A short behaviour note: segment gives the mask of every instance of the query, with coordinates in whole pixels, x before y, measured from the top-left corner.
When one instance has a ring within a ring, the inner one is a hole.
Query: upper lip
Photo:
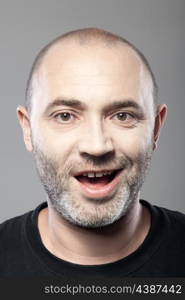
[[[111,172],[120,170],[122,168],[118,168],[114,169],[108,169],[98,170],[94,170],[90,169],[81,171],[74,174],[73,176],[78,177],[76,176],[80,176],[85,173],[100,173]]]

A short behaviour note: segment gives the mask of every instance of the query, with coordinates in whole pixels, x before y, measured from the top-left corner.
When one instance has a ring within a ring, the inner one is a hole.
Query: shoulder
[[[183,212],[167,209],[169,208],[154,206],[155,207],[163,212],[164,215],[167,216],[172,226],[179,226],[184,228],[185,226],[185,214]]]
[[[25,230],[27,218],[29,214],[29,212],[26,213],[9,219],[0,224],[0,275],[1,277],[3,273],[4,275],[10,266],[11,269],[11,265],[14,265],[22,261],[24,255],[25,243]]]
[[[28,214],[28,212],[24,214],[11,218],[5,221],[0,224],[0,248],[2,244],[2,242],[4,242],[11,239],[12,242],[15,238],[16,238],[21,234],[21,230],[22,226],[25,221]]]
[[[162,216],[157,218],[159,219],[157,220],[163,219],[163,223],[162,221],[161,223],[164,228],[159,228],[159,231],[165,230],[164,239],[168,244],[170,248],[175,248],[180,250],[181,254],[184,253],[185,249],[185,214],[182,212],[169,209],[164,207],[157,206],[153,206],[158,212],[158,216]],[[173,242],[173,246],[171,245]]]
[[[175,222],[177,221],[185,225],[185,213],[176,210],[172,210],[168,208],[156,205],[149,202],[145,200],[141,199],[140,202],[145,206],[149,208],[149,210],[155,214],[160,214],[160,213],[168,217],[171,222]]]
[[[185,236],[184,234],[185,230],[185,213],[178,211],[169,209],[165,207],[150,204],[149,202],[145,200],[141,200],[142,204],[143,204],[148,207],[151,213],[153,221],[154,219],[155,221],[155,226],[160,227],[164,227],[169,230],[171,236],[177,234],[177,233],[182,234]],[[162,230],[164,228],[159,228],[159,230]]]
[[[26,223],[31,213],[32,215],[33,210],[31,210],[27,212],[18,216],[13,217],[4,221],[5,222],[0,223],[0,253],[4,252],[8,249],[12,249],[12,245],[13,246],[15,250],[15,246],[19,248],[23,239],[23,236],[25,236],[25,229]]]
[[[36,208],[18,216],[9,219],[5,221],[0,224],[0,252],[3,248],[3,252],[5,249],[4,245],[15,245],[19,246],[20,239],[23,240],[23,237],[27,236],[26,235],[25,230],[26,232],[26,226],[30,227],[31,226],[35,224],[36,224],[37,215],[41,209],[47,206],[47,202],[42,202],[44,203],[39,204]]]
[[[25,213],[15,217],[9,219],[1,223],[0,224],[0,243],[2,238],[8,238],[8,234],[12,233],[17,232],[18,235],[21,234],[21,231],[25,226],[28,219],[32,222],[34,218],[36,221],[39,211],[40,213],[40,210],[48,206],[46,202],[42,202],[44,203],[39,204],[36,208],[29,211]],[[14,238],[14,236],[10,237],[13,238]]]

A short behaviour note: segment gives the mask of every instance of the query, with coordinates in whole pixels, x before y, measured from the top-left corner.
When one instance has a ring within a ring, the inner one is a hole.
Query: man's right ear
[[[24,141],[26,148],[30,153],[31,151],[32,153],[33,147],[31,139],[31,132],[30,121],[28,113],[25,107],[23,106],[18,106],[16,112],[17,110],[17,116],[23,132]]]

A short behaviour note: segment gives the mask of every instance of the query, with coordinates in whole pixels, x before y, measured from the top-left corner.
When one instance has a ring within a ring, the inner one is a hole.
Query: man
[[[153,152],[156,148],[161,129],[166,118],[167,105],[157,103],[157,88],[154,76],[144,56],[129,42],[111,33],[96,28],[87,28],[68,33],[53,41],[40,52],[35,61],[28,82],[26,97],[26,107],[19,106],[17,110],[18,118],[23,131],[24,140],[27,150],[32,152],[39,176],[47,194],[47,202],[40,204],[35,210],[5,222],[0,226],[1,252],[1,262],[0,273],[1,277],[18,276],[64,276],[94,278],[98,276],[105,278],[117,276],[121,278],[126,276],[137,277],[185,276],[185,240],[184,236],[185,224],[185,215],[155,206],[144,200],[140,200],[140,192]]]

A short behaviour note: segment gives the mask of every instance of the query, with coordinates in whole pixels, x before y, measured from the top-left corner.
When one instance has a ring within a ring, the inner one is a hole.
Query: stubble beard
[[[47,194],[48,200],[58,215],[71,223],[81,227],[94,228],[103,227],[112,224],[127,214],[138,200],[138,196],[150,165],[153,150],[151,145],[143,152],[139,153],[136,158],[132,159],[125,156],[118,159],[112,159],[112,166],[123,167],[124,169],[120,185],[114,196],[109,199],[88,199],[89,204],[85,206],[84,202],[79,201],[78,196],[75,198],[75,191],[70,190],[69,184],[71,176],[70,174],[71,170],[79,170],[90,164],[82,163],[78,163],[74,161],[66,162],[62,169],[59,161],[46,155],[36,144],[34,147],[33,153],[37,171],[41,181]],[[97,168],[101,166],[91,161],[91,165]],[[105,168],[109,169],[110,161],[107,165],[103,164]]]

